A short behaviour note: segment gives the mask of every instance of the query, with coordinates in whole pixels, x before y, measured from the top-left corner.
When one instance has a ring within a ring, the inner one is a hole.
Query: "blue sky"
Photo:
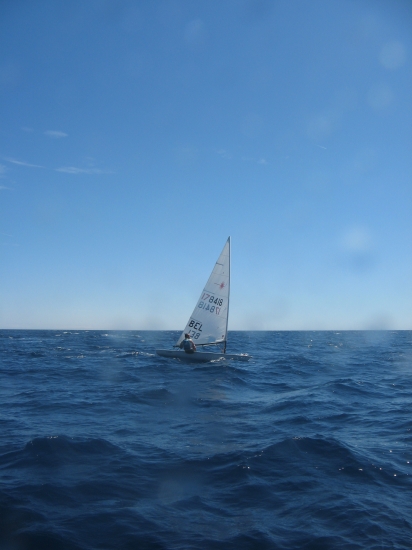
[[[308,329],[412,329],[412,3],[407,0],[329,0],[143,1],[101,0],[72,2],[7,0],[0,3],[0,328],[182,329],[229,234],[232,238],[232,281],[229,329],[293,330]]]

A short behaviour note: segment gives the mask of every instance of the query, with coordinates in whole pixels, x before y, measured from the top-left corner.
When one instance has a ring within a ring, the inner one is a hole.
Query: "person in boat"
[[[185,333],[185,337],[183,341],[180,344],[180,348],[184,350],[187,353],[194,353],[196,350],[196,346],[188,333]]]

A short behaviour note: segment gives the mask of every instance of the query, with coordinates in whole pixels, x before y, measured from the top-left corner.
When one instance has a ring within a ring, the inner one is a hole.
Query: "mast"
[[[229,285],[227,309],[226,326],[225,337],[223,353],[226,353],[226,349],[228,333],[228,323],[229,313],[230,293],[230,273],[231,265],[230,267],[231,261],[231,238],[229,235],[228,239],[229,245]]]

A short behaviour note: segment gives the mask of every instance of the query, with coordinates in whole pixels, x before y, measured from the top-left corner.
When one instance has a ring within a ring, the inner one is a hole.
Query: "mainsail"
[[[230,237],[229,237],[218,259],[187,324],[176,344],[178,346],[184,338],[184,334],[188,333],[191,337],[196,345],[202,345],[224,343],[226,347],[228,318],[229,310],[230,274]]]

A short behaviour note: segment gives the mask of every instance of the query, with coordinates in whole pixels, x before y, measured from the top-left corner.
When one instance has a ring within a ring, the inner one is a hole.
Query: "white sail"
[[[191,337],[196,345],[213,344],[222,342],[226,342],[229,307],[230,277],[230,237],[229,237],[202,292],[191,316],[176,345],[179,345],[184,338],[184,334],[188,333]]]

